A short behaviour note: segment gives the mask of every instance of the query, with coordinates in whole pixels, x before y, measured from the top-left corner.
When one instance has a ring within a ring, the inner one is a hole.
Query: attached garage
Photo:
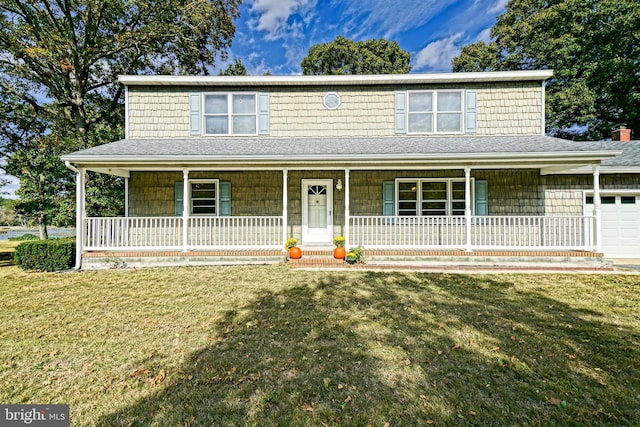
[[[626,191],[618,193],[601,192],[601,218],[602,240],[602,249],[606,258],[640,258],[640,192],[636,193]],[[593,214],[593,195],[586,195],[584,206],[584,214]]]

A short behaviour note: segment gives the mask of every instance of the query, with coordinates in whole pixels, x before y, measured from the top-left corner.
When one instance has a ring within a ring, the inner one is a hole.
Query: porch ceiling
[[[581,166],[600,163],[621,153],[620,147],[595,143],[570,141],[541,135],[521,136],[465,136],[408,136],[373,138],[281,138],[245,137],[172,139],[126,139],[66,155],[62,159],[91,170],[121,175],[131,170],[177,170],[185,168],[212,169],[325,169],[334,168],[368,169],[461,168],[466,166],[482,168],[552,168],[556,170],[569,170]]]

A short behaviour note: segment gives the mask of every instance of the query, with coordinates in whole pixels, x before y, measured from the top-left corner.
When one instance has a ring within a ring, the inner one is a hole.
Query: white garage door
[[[601,201],[602,249],[606,258],[640,258],[640,195],[630,194],[601,194]],[[591,215],[593,211],[593,196],[586,196],[584,212]]]

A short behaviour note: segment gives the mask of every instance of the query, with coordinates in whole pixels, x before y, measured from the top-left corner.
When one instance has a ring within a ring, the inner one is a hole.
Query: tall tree
[[[527,69],[554,69],[554,77],[547,83],[547,104],[548,132],[561,136],[591,139],[607,138],[614,127],[624,123],[640,133],[640,29],[640,2],[633,0],[511,0],[491,31],[493,42],[486,44],[481,42],[465,46],[459,56],[453,60],[452,67],[454,71],[510,70]]]
[[[60,218],[65,213],[59,209],[61,202],[74,186],[70,171],[66,169],[58,157],[65,152],[65,142],[51,133],[33,140],[34,145],[31,150],[22,149],[11,154],[7,161],[6,169],[8,173],[21,177],[21,184],[16,193],[20,198],[15,211],[40,228],[40,239],[48,239],[47,227],[57,222],[61,225],[66,225],[73,219],[73,213],[65,219]]]
[[[61,111],[62,115],[72,126],[81,147],[87,146],[91,126],[118,113],[123,88],[116,83],[118,74],[148,73],[172,74],[177,73],[206,74],[215,61],[218,54],[225,55],[235,31],[234,19],[238,17],[239,0],[195,0],[187,2],[180,0],[36,0],[27,2],[23,0],[0,0],[0,89],[36,109],[44,108],[46,104]]]
[[[123,89],[117,82],[118,74],[207,74],[212,70],[218,57],[225,58],[235,32],[234,20],[239,16],[238,8],[241,0],[0,0],[0,157],[7,157],[15,165],[34,158],[33,168],[15,167],[11,169],[21,181],[25,198],[29,187],[49,193],[50,199],[40,197],[41,207],[56,210],[51,203],[60,201],[57,186],[39,186],[40,172],[57,173],[45,162],[35,162],[43,148],[49,155],[56,151],[55,141],[64,140],[64,150],[71,151],[105,143],[122,137]],[[104,194],[105,189],[117,187],[119,180],[101,176],[89,181],[90,185],[103,187],[96,193]],[[102,199],[102,208],[116,206],[113,202]],[[37,206],[32,203],[22,206],[26,209]],[[46,224],[48,217],[40,216]]]
[[[314,45],[309,49],[308,54],[302,61],[301,66],[304,75],[374,74],[397,74],[408,73],[411,68],[410,63],[411,57],[409,52],[402,50],[395,41],[391,42],[384,39],[375,39],[356,42],[339,35],[334,41],[327,43]]]
[[[235,61],[229,64],[226,69],[219,72],[219,76],[247,76],[247,71],[244,65],[240,59],[235,59]]]

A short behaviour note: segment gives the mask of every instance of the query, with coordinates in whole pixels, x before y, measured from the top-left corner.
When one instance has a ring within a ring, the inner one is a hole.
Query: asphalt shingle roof
[[[640,141],[621,142],[615,141],[600,141],[595,144],[599,144],[604,148],[622,151],[621,154],[612,159],[607,159],[602,162],[602,166],[613,167],[640,167]]]
[[[379,156],[404,157],[417,156],[423,158],[451,155],[458,156],[485,154],[489,155],[533,153],[559,153],[579,153],[623,150],[623,154],[614,160],[606,160],[607,164],[616,165],[640,165],[640,142],[624,143],[600,142],[577,142],[539,135],[521,136],[466,136],[409,136],[362,138],[209,138],[177,139],[126,139],[76,152],[62,157],[67,160],[75,161],[79,160],[90,161],[105,157],[126,159],[151,157],[158,158],[174,158],[195,157],[223,159],[227,157],[270,158],[294,159],[304,157],[329,158],[339,156],[344,159],[351,157]]]

